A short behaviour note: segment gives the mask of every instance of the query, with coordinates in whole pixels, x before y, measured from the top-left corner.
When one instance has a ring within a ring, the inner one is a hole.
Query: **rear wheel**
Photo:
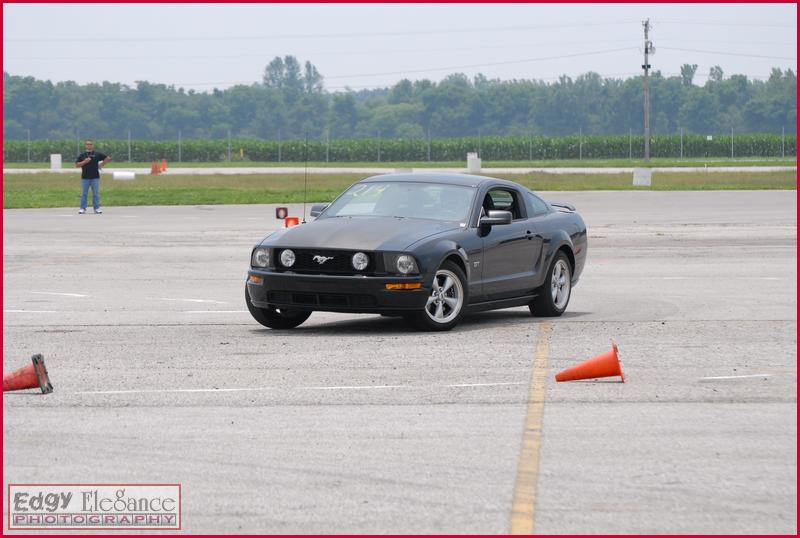
[[[274,329],[291,329],[297,327],[309,318],[312,312],[306,310],[284,309],[271,306],[267,308],[261,308],[252,304],[247,286],[245,286],[245,298],[247,307],[254,319],[264,326]]]
[[[423,310],[406,317],[420,329],[431,331],[444,331],[452,329],[462,319],[468,298],[468,292],[465,275],[461,268],[453,262],[445,261],[437,271],[432,284],[431,293]]]
[[[551,317],[561,316],[566,309],[571,295],[571,265],[565,253],[560,250],[553,260],[548,270],[548,275],[542,288],[542,293],[535,298],[529,306],[532,315],[536,316]]]

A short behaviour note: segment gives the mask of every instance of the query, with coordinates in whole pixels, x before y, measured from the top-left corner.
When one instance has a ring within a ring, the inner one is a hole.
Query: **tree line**
[[[404,79],[389,87],[370,90],[326,92],[322,75],[311,62],[300,63],[294,56],[276,57],[265,67],[261,82],[202,92],[139,80],[134,87],[110,82],[81,85],[74,82],[53,82],[3,73],[4,139],[34,139],[65,140],[93,137],[101,139],[138,139],[163,140],[237,137],[276,140],[300,139],[383,138],[415,139],[488,135],[619,135],[641,132],[643,111],[642,77],[623,79],[602,77],[593,71],[574,78],[563,76],[551,83],[535,79],[503,80],[453,73],[440,81]],[[768,80],[752,80],[743,75],[726,76],[720,67],[712,67],[704,85],[695,84],[697,65],[684,64],[680,76],[663,76],[659,70],[651,74],[651,127],[653,135],[731,133],[796,133],[796,73],[774,68]]]

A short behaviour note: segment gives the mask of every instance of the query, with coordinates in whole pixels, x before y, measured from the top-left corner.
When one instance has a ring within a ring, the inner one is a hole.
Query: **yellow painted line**
[[[510,534],[530,534],[534,533],[535,517],[536,491],[539,472],[539,457],[543,419],[546,380],[548,365],[550,338],[553,328],[552,323],[543,323],[539,325],[538,340],[530,379],[527,411],[517,469],[512,506]]]

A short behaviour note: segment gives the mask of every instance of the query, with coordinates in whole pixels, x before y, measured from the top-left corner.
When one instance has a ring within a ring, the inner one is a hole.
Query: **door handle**
[[[526,232],[526,236],[528,240],[532,240],[534,238],[543,239],[543,237],[541,234],[533,232],[529,230]]]

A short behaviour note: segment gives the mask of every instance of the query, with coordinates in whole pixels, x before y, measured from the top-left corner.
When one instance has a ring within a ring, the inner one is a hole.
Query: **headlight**
[[[290,249],[286,249],[281,252],[280,257],[281,264],[285,267],[292,267],[296,261],[296,257],[294,252]]]
[[[259,248],[254,250],[251,260],[251,265],[255,267],[267,267],[270,261],[269,250],[267,249]]]
[[[369,262],[369,258],[364,252],[358,252],[352,256],[352,264],[355,269],[359,271],[363,270],[368,266]]]
[[[400,255],[397,259],[396,266],[398,271],[402,274],[418,273],[419,270],[415,261],[413,257],[409,255]]]

